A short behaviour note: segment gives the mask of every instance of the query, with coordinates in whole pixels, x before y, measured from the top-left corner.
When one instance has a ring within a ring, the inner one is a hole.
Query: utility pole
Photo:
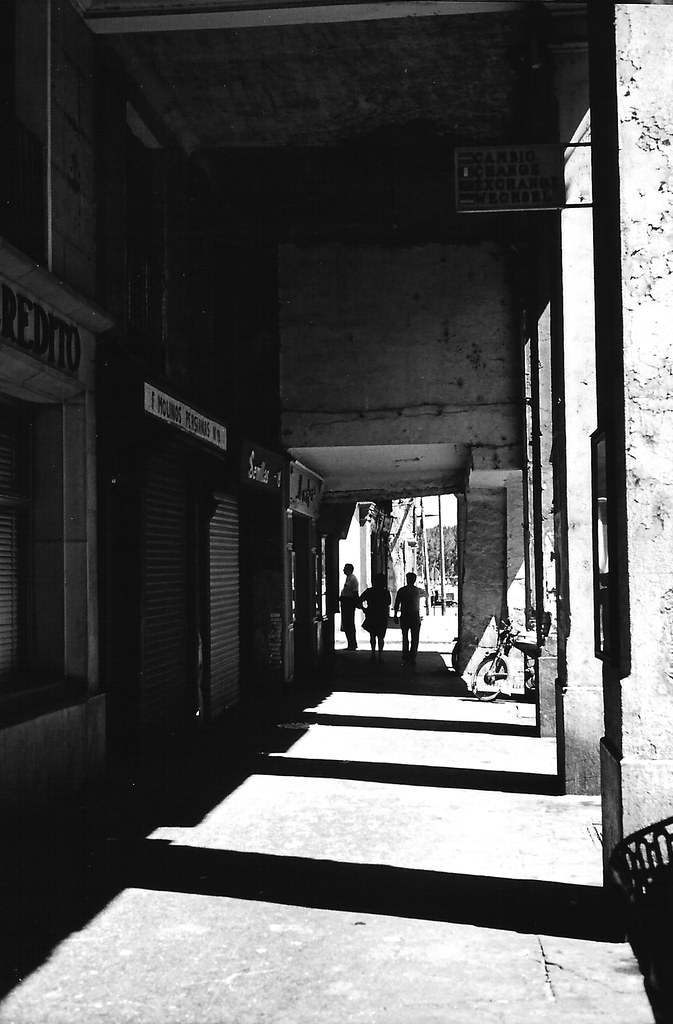
[[[441,612],[442,616],[445,615],[445,554],[441,505],[441,494],[437,495],[438,507],[439,542],[440,560],[440,586]]]
[[[421,496],[420,501],[421,524],[423,565],[425,580],[425,593],[426,615],[430,615],[430,589],[429,564],[427,538],[423,499]]]

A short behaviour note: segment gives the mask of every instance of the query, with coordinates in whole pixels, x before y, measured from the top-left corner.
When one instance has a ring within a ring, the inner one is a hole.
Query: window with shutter
[[[27,623],[26,550],[29,503],[29,418],[22,408],[0,405],[0,688],[10,690],[24,664],[27,641]]]

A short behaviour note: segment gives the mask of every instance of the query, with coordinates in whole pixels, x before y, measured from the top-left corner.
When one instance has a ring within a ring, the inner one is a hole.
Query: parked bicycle
[[[544,640],[538,644],[536,635],[515,630],[509,620],[503,620],[500,625],[496,647],[481,660],[474,670],[471,683],[472,692],[480,701],[492,701],[501,693],[510,695],[521,690],[515,678],[516,674],[508,658],[512,648],[519,650],[533,661],[539,659],[544,647]],[[524,691],[532,692],[535,688],[535,667],[526,665],[523,682]]]

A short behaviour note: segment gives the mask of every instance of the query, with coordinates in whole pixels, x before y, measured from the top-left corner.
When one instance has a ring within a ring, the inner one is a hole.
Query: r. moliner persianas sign
[[[207,417],[185,404],[145,382],[144,387],[144,408],[146,412],[196,438],[221,450],[227,450],[227,431],[224,425]]]
[[[534,144],[525,146],[477,147],[459,147],[455,153],[456,207],[457,212],[477,212],[563,208],[565,201],[565,190],[562,160],[562,150],[559,144]]]

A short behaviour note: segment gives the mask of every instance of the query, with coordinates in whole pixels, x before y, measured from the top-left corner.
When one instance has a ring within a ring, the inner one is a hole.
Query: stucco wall
[[[673,314],[673,130],[673,8],[622,4],[616,6],[617,96],[620,188],[621,280],[624,373],[623,378],[627,557],[621,567],[629,594],[620,594],[621,609],[629,609],[630,672],[620,683],[620,697],[610,689],[609,700],[621,700],[622,721],[621,738],[610,733],[611,745],[621,751],[623,831],[627,832],[673,812],[673,484],[670,459],[673,448],[673,350],[670,343]],[[602,350],[598,370],[605,369],[610,354]]]
[[[486,243],[470,246],[431,245],[407,248],[325,246],[312,248],[282,247],[279,254],[280,284],[281,383],[283,441],[286,446],[447,442],[501,447],[508,452],[519,436],[519,381],[506,257],[498,244]]]

